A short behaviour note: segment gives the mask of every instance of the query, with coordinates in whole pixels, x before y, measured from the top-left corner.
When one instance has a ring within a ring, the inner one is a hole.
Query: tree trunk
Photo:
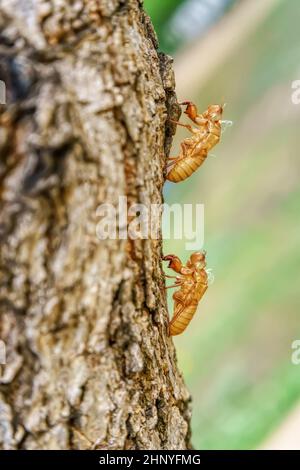
[[[127,204],[140,203],[148,206],[162,203],[163,170],[174,130],[167,119],[177,119],[180,113],[175,94],[171,58],[157,52],[157,39],[139,0],[78,0],[71,2],[55,0],[0,0],[0,77],[7,87],[7,104],[0,107],[1,274],[0,291],[0,339],[5,342],[7,357],[0,378],[0,441],[3,449],[184,449],[189,447],[189,396],[177,368],[174,347],[167,333],[168,318],[161,261],[162,249],[160,232],[158,239],[133,240],[115,239],[100,240],[97,236],[98,206],[104,202],[118,208],[119,196],[127,196]],[[152,223],[160,223],[161,213],[155,212]]]

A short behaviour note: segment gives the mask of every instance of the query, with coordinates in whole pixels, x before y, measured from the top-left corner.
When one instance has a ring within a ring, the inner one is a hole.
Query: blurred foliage
[[[189,179],[177,185],[169,183],[165,184],[165,200],[169,203],[205,203],[205,247],[208,253],[208,265],[213,268],[215,279],[201,303],[191,326],[183,335],[175,338],[180,364],[193,397],[193,439],[195,448],[206,449],[224,448],[231,449],[252,448],[261,444],[266,437],[281,421],[300,398],[300,368],[291,363],[291,343],[300,336],[299,268],[300,264],[299,233],[300,193],[299,183],[300,165],[298,154],[300,107],[291,103],[291,82],[299,78],[300,66],[300,45],[298,34],[299,0],[276,2],[270,16],[248,37],[240,42],[239,48],[220,65],[202,90],[189,90],[189,98],[195,99],[202,109],[210,103],[226,101],[225,119],[233,119],[235,125],[225,131],[221,142],[202,168]],[[164,241],[164,253],[176,253],[186,261],[189,254],[185,250],[183,240]],[[175,153],[179,142],[186,134],[179,129]],[[202,57],[195,57],[195,62],[199,62]],[[170,298],[170,313],[173,304]]]
[[[162,51],[172,53],[176,48],[176,44],[173,48],[169,43],[168,36],[168,28],[166,31],[166,26],[168,21],[172,15],[176,10],[176,8],[186,0],[165,0],[161,1],[157,0],[144,0],[145,9],[151,18],[154,25],[159,38],[159,44]]]
[[[177,6],[183,3],[186,0],[165,0],[161,1],[157,0],[145,0],[144,2],[145,8],[152,20],[155,25],[157,31],[160,36],[162,28],[176,9]]]
[[[235,3],[241,0],[164,0],[162,3],[157,0],[145,0],[144,3],[146,10],[151,17],[159,38],[160,49],[168,53],[174,53],[179,47],[183,46],[193,40],[193,38],[204,34],[207,29]],[[194,10],[197,6],[197,11],[195,15]],[[198,15],[201,10],[201,16]],[[179,7],[186,7],[183,9]]]

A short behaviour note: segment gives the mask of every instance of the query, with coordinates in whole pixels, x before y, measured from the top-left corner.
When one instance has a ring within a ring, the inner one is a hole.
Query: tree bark
[[[0,77],[7,86],[7,104],[0,107],[1,280],[0,285],[0,339],[6,343],[7,358],[0,377],[0,444],[3,449],[184,449],[189,447],[189,396],[177,367],[174,347],[167,333],[168,316],[161,263],[162,248],[161,239],[130,240],[99,240],[97,236],[97,207],[104,202],[118,208],[119,196],[127,196],[128,204],[141,203],[148,206],[162,203],[163,169],[174,131],[168,120],[179,118],[171,59],[157,50],[157,40],[150,21],[138,0],[78,0],[71,2],[55,0],[0,0]],[[153,222],[160,222],[161,213],[156,213]]]

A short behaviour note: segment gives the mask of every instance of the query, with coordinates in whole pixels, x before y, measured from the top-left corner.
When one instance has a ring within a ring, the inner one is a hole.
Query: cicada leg
[[[181,146],[181,153],[176,157],[168,157],[167,164],[166,162],[167,167],[171,165],[173,165],[172,166],[185,158],[189,149],[193,144],[193,143],[190,139],[186,139],[180,144]]]
[[[188,124],[184,124],[179,122],[180,121],[177,121],[170,119],[170,123],[171,122],[177,125],[185,128],[193,134],[197,134],[199,131],[199,129]]]
[[[180,278],[172,276],[165,276],[169,278],[174,278],[176,279],[175,284],[170,286],[166,286],[165,289],[175,288],[176,287],[180,287],[183,281],[183,280],[180,279]]]

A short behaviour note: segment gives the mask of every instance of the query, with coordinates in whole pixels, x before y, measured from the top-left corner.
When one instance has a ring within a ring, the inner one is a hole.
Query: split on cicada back
[[[212,271],[212,268],[206,268],[206,272],[208,277],[208,285],[212,285],[214,283],[215,277]]]

